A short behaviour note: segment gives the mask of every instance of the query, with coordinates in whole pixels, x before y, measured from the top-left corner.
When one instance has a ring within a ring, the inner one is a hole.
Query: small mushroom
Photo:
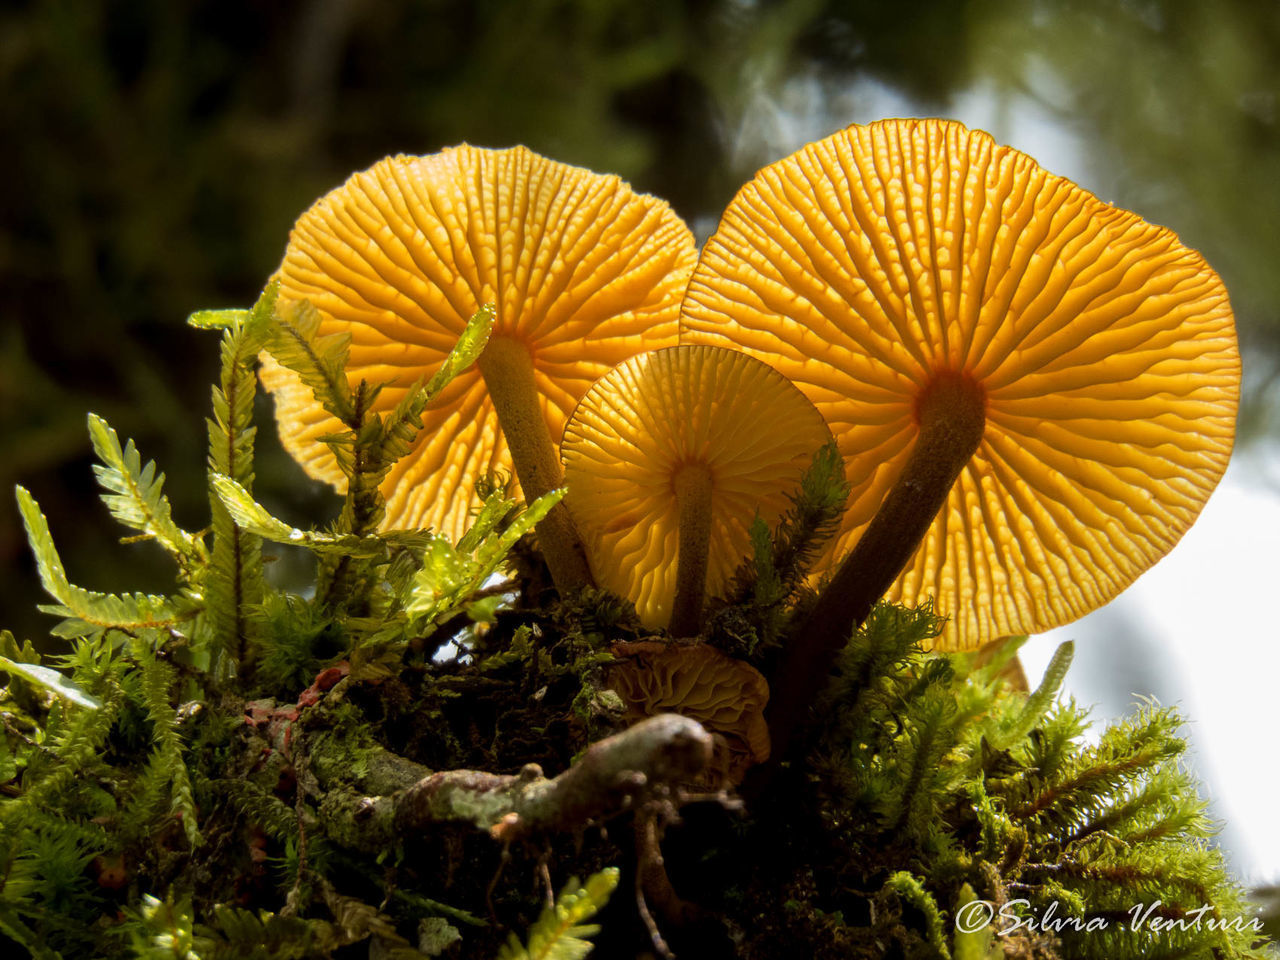
[[[764,677],[753,667],[706,644],[649,640],[614,644],[610,651],[619,659],[606,670],[606,680],[627,706],[629,724],[662,713],[676,713],[698,721],[716,738],[716,754],[711,766],[736,784],[750,766],[768,760],[771,742],[763,714],[770,693]]]
[[[568,421],[561,446],[570,510],[584,538],[594,578],[600,585],[632,600],[642,621],[650,627],[667,626],[674,636],[689,636],[699,631],[704,595],[720,591],[750,551],[749,528],[756,514],[772,525],[785,511],[807,465],[831,436],[814,405],[770,366],[740,352],[705,346],[680,346],[650,352],[625,361],[589,389]]]
[[[1112,598],[1174,545],[1194,520],[1224,470],[1233,445],[1240,367],[1232,314],[1224,286],[1211,268],[1170,231],[1115,208],[981,132],[943,120],[891,120],[848,128],[760,171],[737,195],[702,253],[682,307],[681,342],[715,344],[765,357],[814,401],[838,439],[852,491],[837,550],[850,553],[795,637],[774,687],[774,711],[795,717],[854,627],[881,595],[913,604],[931,596],[949,620],[938,647],[970,650],[1001,635],[1039,632],[1074,619]]]
[[[484,303],[496,303],[497,317],[490,340],[476,367],[460,374],[423,415],[424,426],[411,453],[398,463],[384,482],[387,528],[431,527],[453,538],[461,535],[476,504],[471,486],[487,472],[514,469],[528,501],[560,485],[559,461],[553,443],[577,401],[599,375],[634,353],[675,343],[679,300],[695,259],[691,233],[664,201],[637,193],[617,178],[550,161],[522,147],[495,151],[464,145],[427,156],[386,158],[319,200],[295,225],[279,274],[282,303],[308,299],[322,315],[321,333],[350,332],[349,379],[396,383],[378,396],[376,410],[390,410],[412,383],[436,370],[474,312]],[[340,430],[293,373],[264,356],[263,383],[274,393],[282,443],[311,475],[341,487],[345,479],[322,437]],[[561,588],[588,583],[587,567],[567,513],[559,506],[537,529],[554,577]]]

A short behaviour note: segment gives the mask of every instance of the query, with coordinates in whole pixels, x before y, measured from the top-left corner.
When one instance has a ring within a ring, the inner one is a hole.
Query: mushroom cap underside
[[[938,646],[969,650],[998,635],[1037,632],[1070,621],[1110,599],[1178,542],[1219,480],[1233,446],[1240,366],[1231,308],[1221,280],[1170,231],[1113,207],[982,132],[943,120],[891,120],[848,128],[760,171],[737,195],[701,255],[682,308],[681,342],[728,346],[766,359],[815,402],[840,446],[852,492],[833,558],[843,557],[860,536],[912,452],[917,400],[939,376],[961,374],[980,384],[987,400],[985,434],[920,546],[887,596],[914,603],[931,596],[950,620]]]
[[[738,780],[750,765],[763,762],[770,756],[770,736],[763,714],[770,694],[766,680],[754,667],[704,643],[669,643],[653,640],[613,644],[611,650],[619,659],[607,669],[607,681],[627,705],[631,721],[669,711],[695,719],[724,740],[730,755],[727,765],[734,780]]]
[[[390,411],[414,382],[434,374],[474,313],[486,302],[497,305],[493,338],[512,338],[529,350],[541,408],[553,438],[560,435],[567,415],[594,380],[629,355],[675,342],[679,300],[696,257],[690,232],[664,201],[636,193],[621,179],[550,161],[522,147],[493,151],[464,145],[427,156],[389,156],[319,200],[296,223],[278,273],[282,305],[307,299],[321,314],[320,334],[350,333],[349,381],[392,384],[377,397],[376,412]],[[472,490],[476,480],[492,472],[513,473],[510,457],[482,377],[475,367],[462,372],[427,409],[413,451],[396,465],[383,483],[389,528],[431,527],[456,539],[478,502]],[[261,377],[275,397],[281,441],[310,475],[342,489],[346,482],[331,451],[319,438],[342,430],[294,374],[264,354]]]
[[[652,627],[667,625],[676,588],[680,517],[675,485],[682,470],[706,470],[709,479],[711,519],[706,594],[715,597],[727,586],[735,570],[751,553],[749,529],[757,514],[771,528],[788,508],[806,467],[832,437],[812,403],[768,365],[741,352],[706,346],[678,346],[635,356],[617,367],[588,390],[567,424],[561,446],[569,508],[584,539],[596,583],[632,600],[643,622]]]

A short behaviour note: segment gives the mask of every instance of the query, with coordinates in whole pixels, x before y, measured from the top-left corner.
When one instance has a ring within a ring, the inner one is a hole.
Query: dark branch
[[[442,771],[425,776],[397,793],[376,797],[359,797],[347,792],[348,811],[330,810],[341,821],[350,818],[363,846],[380,844],[443,823],[469,823],[506,842],[541,833],[573,831],[639,806],[651,797],[669,795],[677,785],[694,781],[710,763],[713,745],[711,735],[696,721],[672,713],[647,719],[622,732],[592,745],[572,767],[548,780],[536,764],[527,765],[518,775],[502,775],[470,770]]]

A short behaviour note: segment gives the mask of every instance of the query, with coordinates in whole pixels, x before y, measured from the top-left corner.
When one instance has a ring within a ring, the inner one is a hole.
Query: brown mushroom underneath
[[[699,786],[719,787],[740,782],[747,770],[770,756],[770,739],[763,712],[770,692],[763,676],[753,667],[703,643],[648,641],[615,643],[610,650],[619,659],[606,669],[607,682],[626,704],[628,724],[661,713],[676,713],[698,721],[714,736],[716,745],[708,779]]]

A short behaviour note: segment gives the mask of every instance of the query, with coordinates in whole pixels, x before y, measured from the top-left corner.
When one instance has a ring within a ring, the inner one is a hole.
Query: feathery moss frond
[[[171,691],[174,685],[175,673],[172,667],[157,658],[145,643],[135,643],[134,648],[141,679],[141,690],[151,722],[157,752],[163,760],[171,779],[172,789],[171,812],[180,818],[189,844],[193,847],[200,841],[196,817],[196,807],[184,753],[184,745],[177,731],[178,720],[176,711],[170,702]]]
[[[229,309],[209,309],[196,311],[190,314],[187,319],[187,324],[195,329],[224,331],[229,328],[243,323],[248,319],[249,311],[242,308],[231,308]]]
[[[499,531],[493,526],[515,509],[515,501],[503,498],[501,493],[493,493],[482,509],[477,525],[483,525],[489,532],[479,537],[465,534],[456,548],[443,538],[433,539],[424,554],[421,567],[412,580],[405,601],[405,612],[413,619],[429,623],[458,609],[497,570],[519,538],[533,529],[566,494],[563,488],[546,494],[518,513]]]
[[[183,898],[175,902],[172,892],[163,900],[145,892],[139,904],[128,910],[128,922],[119,933],[129,938],[132,956],[138,960],[196,960],[202,956],[197,951],[195,932],[194,911],[189,898]]]
[[[319,553],[327,552],[362,558],[370,558],[383,555],[387,552],[387,542],[375,537],[363,537],[347,534],[329,534],[317,531],[304,531],[279,520],[253,499],[243,486],[230,478],[219,474],[213,474],[210,479],[213,489],[234,520],[242,530],[272,542],[303,547]]]
[[[747,641],[748,652],[753,652],[757,644],[772,645],[777,641],[786,621],[788,602],[794,602],[804,589],[804,579],[822,547],[838,528],[849,490],[838,449],[833,441],[820,449],[802,476],[799,489],[788,496],[792,505],[771,533],[762,518],[756,517],[749,530],[753,554],[736,570],[725,597],[715,603],[710,628],[713,636],[717,632],[716,615],[721,619],[745,619],[754,635]]]
[[[919,878],[906,871],[898,871],[890,876],[885,883],[885,888],[892,891],[906,903],[918,910],[923,915],[929,945],[941,960],[952,960],[944,934],[944,923],[942,914],[936,902]]]
[[[22,778],[21,794],[0,806],[0,836],[10,837],[33,817],[40,818],[45,810],[58,808],[55,801],[92,767],[100,763],[99,751],[117,719],[124,697],[122,689],[115,684],[103,692],[101,706],[96,709],[72,708],[69,712],[61,709],[63,701],[55,701],[46,720],[44,733],[51,747],[27,767]]]
[[[821,548],[838,529],[850,489],[837,445],[833,440],[820,450],[802,476],[799,490],[790,496],[792,506],[780,523],[774,537],[774,568],[782,572],[784,585],[789,595],[804,577]]]
[[[114,517],[123,524],[152,538],[175,558],[188,581],[194,578],[208,561],[207,551],[202,540],[179,528],[172,519],[170,503],[163,493],[164,474],[158,472],[154,460],[142,465],[141,456],[131,439],[122,449],[117,432],[102,418],[89,413],[88,422],[92,446],[103,464],[94,466],[94,473],[105,492],[101,497]]]
[[[357,427],[351,387],[345,373],[351,335],[344,333],[319,336],[320,314],[306,299],[290,303],[277,313],[276,321],[271,327],[262,345],[282,365],[297,374],[326,410],[350,429]]]
[[[1159,709],[1147,706],[1134,717],[1128,718],[1106,729],[1098,744],[1076,752],[1064,766],[1046,775],[1050,767],[1029,766],[1032,771],[1022,783],[1022,789],[1012,795],[1010,813],[1016,817],[1044,824],[1067,825],[1100,796],[1108,796],[1136,778],[1145,776],[1165,763],[1177,759],[1185,750],[1185,743],[1176,735],[1181,719],[1172,708]],[[1033,739],[1029,752],[1030,764],[1034,765],[1040,751]]]
[[[923,695],[909,702],[902,733],[891,752],[893,758],[877,772],[878,811],[884,828],[890,830],[906,829],[912,836],[923,837],[936,829],[941,799],[949,796],[959,772],[954,765],[945,761],[957,744],[956,706],[954,697],[941,684],[927,688]]]
[[[340,944],[329,937],[316,936],[317,932],[328,932],[329,925],[292,916],[281,916],[266,911],[252,912],[242,908],[219,904],[213,908],[213,923],[197,925],[196,931],[201,960],[293,960],[317,955],[317,948],[326,952]]]
[[[609,868],[591,876],[582,886],[572,878],[556,899],[554,906],[547,907],[530,931],[525,946],[513,935],[498,953],[497,960],[580,960],[591,952],[592,944],[585,939],[599,932],[599,927],[585,923],[605,906],[618,882],[620,872],[615,868]]]
[[[410,446],[423,426],[420,417],[425,407],[460,373],[473,364],[485,348],[496,319],[496,311],[494,305],[485,305],[471,317],[459,339],[440,367],[425,384],[420,381],[411,387],[393,410],[381,421],[381,436],[371,451],[371,461],[386,465],[380,470],[379,482],[393,463],[409,452]]]
[[[1025,738],[1053,705],[1064,682],[1074,655],[1074,642],[1067,641],[1059,645],[1045,670],[1041,683],[1027,698],[1026,704],[1013,723],[1001,730],[998,736],[993,738],[993,745],[998,749],[1004,749]]]
[[[325,409],[342,423],[346,431],[325,438],[347,480],[346,498],[335,528],[336,536],[356,538],[356,542],[374,536],[385,517],[385,500],[380,487],[397,460],[408,453],[422,426],[421,411],[461,371],[475,361],[487,342],[496,315],[493,306],[482,307],[470,320],[459,339],[431,380],[413,384],[394,409],[384,416],[373,412],[374,401],[385,384],[372,385],[363,381],[353,387],[346,378],[347,342],[344,335],[319,336],[320,316],[306,300],[288,307],[272,329],[266,347],[280,363],[297,373]],[[338,606],[358,617],[369,613],[370,591],[375,587],[374,556],[361,556],[356,549],[334,551],[334,558],[322,564],[317,593],[326,607]],[[250,503],[240,503],[243,512],[273,536],[295,536]],[[324,539],[312,539],[311,546],[321,547]],[[235,495],[224,483],[222,493]]]
[[[44,516],[35,500],[25,488],[18,486],[15,493],[42,583],[47,591],[58,601],[58,605],[40,606],[43,611],[67,618],[51,631],[60,637],[76,638],[114,628],[128,631],[169,627],[193,616],[197,608],[185,598],[169,598],[140,594],[115,595],[84,590],[69,583]]]
[[[251,494],[254,477],[254,443],[253,406],[257,388],[255,370],[258,355],[272,329],[279,283],[270,283],[247,315],[232,317],[222,336],[219,385],[212,390],[213,415],[209,420],[209,474],[227,476]],[[217,679],[225,679],[246,666],[251,631],[245,619],[245,608],[261,602],[263,589],[261,539],[239,528],[214,490],[210,489],[213,547],[205,583],[210,629],[205,651]]]
[[[296,812],[280,800],[251,781],[232,779],[220,779],[209,782],[208,787],[214,794],[226,798],[245,821],[261,829],[269,836],[279,840],[296,838],[299,831]]]

